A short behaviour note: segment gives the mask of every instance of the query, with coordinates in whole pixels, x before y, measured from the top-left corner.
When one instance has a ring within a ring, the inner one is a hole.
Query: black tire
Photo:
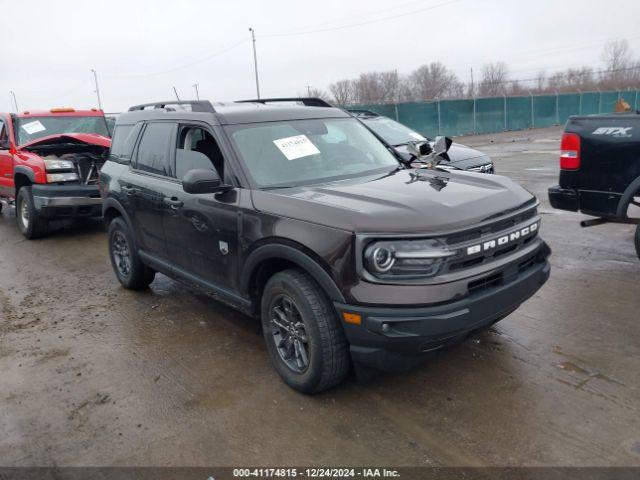
[[[350,369],[350,359],[347,341],[334,309],[322,289],[304,272],[297,270],[286,270],[276,274],[268,280],[263,292],[261,304],[261,314],[263,333],[272,362],[280,375],[287,384],[294,389],[304,393],[316,393],[330,388],[342,382]],[[291,314],[292,321],[285,321],[275,311],[285,312],[289,299],[295,312]],[[272,317],[277,318],[280,325],[293,325],[292,329],[280,328],[273,322]],[[283,336],[283,332],[288,332],[288,337]],[[305,357],[308,364],[303,365]],[[304,350],[304,354],[297,355]]]
[[[31,187],[29,186],[23,186],[18,192],[16,199],[16,223],[21,233],[28,239],[35,239],[45,236],[48,232],[48,220],[37,213],[34,204]]]
[[[109,254],[112,266],[118,280],[125,288],[133,290],[139,290],[147,288],[153,281],[155,277],[155,271],[144,264],[137,253],[132,235],[126,222],[121,218],[117,217],[110,224],[108,229],[109,249]]]
[[[637,255],[640,259],[640,223],[636,229],[635,236],[635,247]]]

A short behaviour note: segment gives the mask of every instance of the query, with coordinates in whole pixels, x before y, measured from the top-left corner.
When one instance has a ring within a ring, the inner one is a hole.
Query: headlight
[[[63,182],[74,181],[78,180],[78,174],[70,172],[66,173],[46,174],[47,183],[54,183]]]
[[[55,171],[70,170],[74,170],[75,166],[73,162],[69,160],[55,159],[44,159],[45,167],[47,171]]]
[[[375,276],[385,278],[414,278],[435,276],[440,270],[446,259],[455,255],[455,251],[447,250],[442,243],[434,239],[421,239],[419,240],[402,240],[380,241],[374,242],[365,248],[364,255],[364,263],[367,270]]]

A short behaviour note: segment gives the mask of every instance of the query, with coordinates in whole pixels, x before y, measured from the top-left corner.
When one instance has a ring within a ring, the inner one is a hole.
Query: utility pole
[[[11,90],[10,93],[10,95],[12,99],[15,109],[15,113],[18,113],[18,106],[15,94],[15,92]]]
[[[307,96],[310,97],[311,97],[311,86],[309,85],[306,86],[307,90]]]
[[[473,73],[473,69],[472,66],[470,70],[471,76],[471,96],[474,97],[475,97],[474,80]]]
[[[179,102],[180,100],[180,98],[179,98],[177,90],[175,86],[173,86],[173,89],[176,97]]]
[[[92,72],[94,77],[95,87],[95,92],[97,96],[98,104],[100,110],[102,110],[101,98],[100,96],[98,80],[97,73],[95,69],[91,69]]]
[[[196,95],[196,99],[199,100],[199,95],[198,88],[199,84],[197,83],[196,83],[192,85],[195,89]]]
[[[260,99],[259,79],[258,72],[257,55],[256,50],[256,46],[255,31],[250,26],[249,31],[251,32],[253,48],[254,59],[254,63],[255,77],[256,85],[257,99]]]

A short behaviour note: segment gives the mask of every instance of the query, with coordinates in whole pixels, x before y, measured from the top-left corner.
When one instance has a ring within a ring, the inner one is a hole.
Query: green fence
[[[387,104],[358,105],[352,107],[367,109],[388,117],[393,118],[426,136],[445,135],[454,136],[458,135],[491,133],[509,130],[520,130],[530,128],[540,128],[563,124],[572,115],[583,115],[613,112],[615,104],[621,97],[635,110],[640,109],[639,90],[634,90],[570,93],[467,99],[459,99],[436,101]]]

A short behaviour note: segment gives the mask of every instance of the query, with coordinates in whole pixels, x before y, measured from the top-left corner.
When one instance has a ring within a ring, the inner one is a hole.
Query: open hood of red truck
[[[95,145],[107,148],[110,148],[111,144],[111,138],[92,133],[66,133],[64,134],[60,134],[45,136],[19,146],[19,148],[27,148],[41,145],[45,145],[73,143],[82,143],[90,145]]]

